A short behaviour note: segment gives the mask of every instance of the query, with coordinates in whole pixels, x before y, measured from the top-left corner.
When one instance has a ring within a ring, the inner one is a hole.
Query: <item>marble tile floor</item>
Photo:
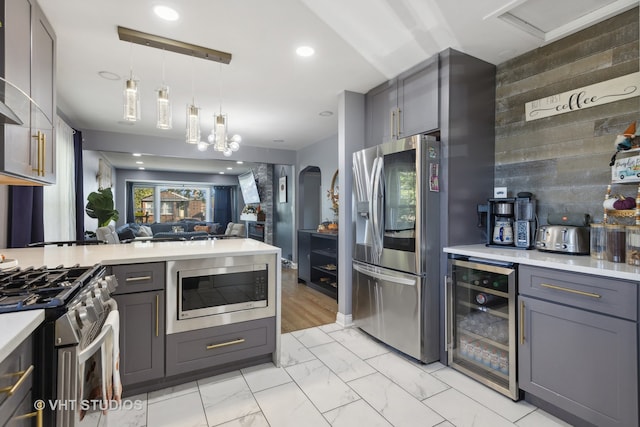
[[[259,427],[304,426],[368,427],[383,426],[451,426],[498,427],[505,426],[538,427],[569,426],[560,420],[524,401],[516,402],[439,363],[422,365],[401,355],[355,328],[341,328],[337,323],[282,334],[281,368],[266,364],[228,373],[166,389],[126,398],[123,406],[104,415],[98,412],[87,414],[81,427],[130,426],[164,427],[251,426]]]

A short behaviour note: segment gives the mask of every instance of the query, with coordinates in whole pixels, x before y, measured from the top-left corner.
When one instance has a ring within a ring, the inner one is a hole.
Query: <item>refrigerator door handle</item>
[[[373,219],[372,223],[373,227],[374,247],[377,262],[379,263],[383,248],[383,229],[384,225],[381,221],[382,214],[379,212],[380,206],[380,199],[384,196],[383,189],[383,185],[381,182],[381,178],[383,171],[383,157],[377,157],[374,161],[374,167],[372,193],[372,214]]]
[[[357,271],[371,277],[379,280],[391,282],[397,284],[408,286],[417,286],[417,279],[411,279],[397,275],[387,274],[380,272],[376,267],[369,267],[361,264],[353,263],[353,268]]]

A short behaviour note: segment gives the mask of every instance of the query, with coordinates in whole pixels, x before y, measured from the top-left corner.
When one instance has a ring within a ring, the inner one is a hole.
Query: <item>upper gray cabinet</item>
[[[367,147],[390,141],[434,130],[439,127],[438,54],[433,57],[393,79],[371,90],[366,96],[366,115]]]
[[[35,0],[0,0],[1,25],[0,30],[0,78],[0,99],[18,119],[17,124],[3,122],[0,137],[0,184],[37,185],[55,183],[56,173],[54,118],[56,106],[55,91],[55,73],[56,39],[54,31]]]

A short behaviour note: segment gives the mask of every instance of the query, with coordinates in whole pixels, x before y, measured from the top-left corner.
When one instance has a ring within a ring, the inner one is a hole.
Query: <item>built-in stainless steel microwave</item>
[[[167,283],[167,333],[173,333],[268,317],[275,316],[275,293],[276,283],[275,268],[276,264],[275,255],[251,255],[247,256],[206,258],[191,260],[171,261],[167,263],[168,278]]]

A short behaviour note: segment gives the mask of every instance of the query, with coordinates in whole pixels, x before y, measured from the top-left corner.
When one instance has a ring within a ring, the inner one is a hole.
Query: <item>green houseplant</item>
[[[98,227],[103,227],[108,225],[112,220],[117,221],[119,217],[119,212],[114,209],[114,203],[111,188],[105,188],[90,193],[87,198],[88,202],[85,208],[85,211],[89,217],[98,219]]]

